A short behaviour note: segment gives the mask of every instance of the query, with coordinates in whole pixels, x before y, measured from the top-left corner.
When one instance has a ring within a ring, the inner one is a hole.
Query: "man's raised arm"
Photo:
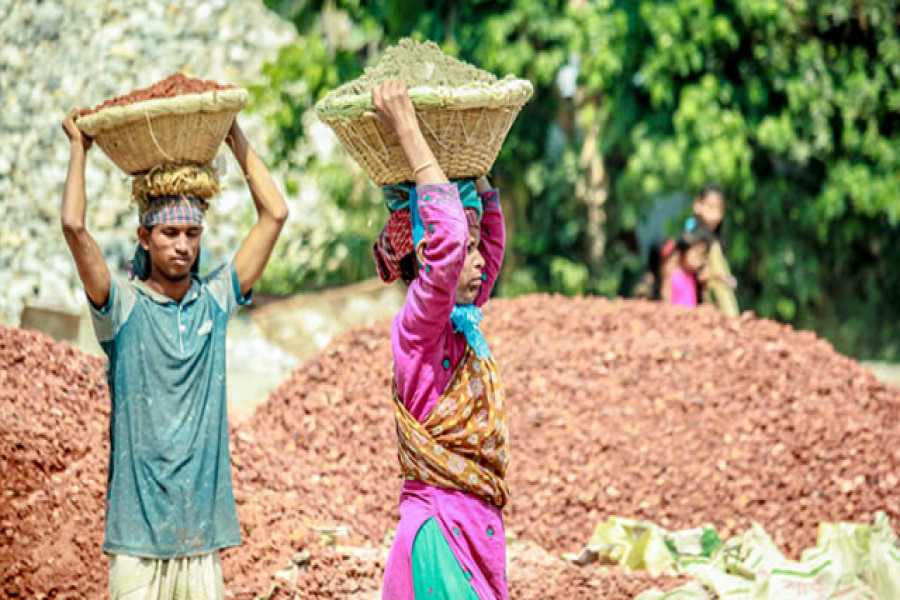
[[[89,298],[95,306],[102,307],[108,303],[111,284],[111,275],[101,250],[87,230],[85,223],[86,202],[85,193],[85,169],[86,155],[93,141],[81,132],[73,120],[77,112],[73,109],[61,124],[70,142],[71,147],[68,171],[63,193],[61,209],[61,223],[64,236],[75,261],[78,273]]]
[[[258,216],[257,222],[250,231],[234,258],[234,266],[243,295],[248,294],[260,277],[270,256],[283,225],[288,216],[288,208],[266,167],[250,146],[240,127],[235,120],[226,139],[246,178]]]

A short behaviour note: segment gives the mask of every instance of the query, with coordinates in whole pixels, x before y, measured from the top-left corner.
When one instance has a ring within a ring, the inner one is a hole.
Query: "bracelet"
[[[413,171],[413,178],[414,178],[422,171],[432,166],[432,161],[427,161],[417,166]]]

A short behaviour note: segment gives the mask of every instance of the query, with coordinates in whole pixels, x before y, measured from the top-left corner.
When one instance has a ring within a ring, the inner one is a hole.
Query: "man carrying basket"
[[[72,145],[61,210],[62,229],[88,297],[95,331],[109,362],[111,456],[109,463],[104,552],[109,555],[110,595],[114,599],[200,599],[224,597],[219,550],[241,544],[231,481],[226,399],[226,324],[237,307],[250,302],[252,288],[261,275],[289,211],[264,164],[252,149],[235,120],[225,139],[247,180],[259,218],[231,261],[204,277],[197,277],[197,266],[207,200],[187,193],[146,196],[140,209],[137,246],[131,280],[112,274],[98,245],[85,226],[85,159],[93,140],[78,128],[73,110],[61,124]]]

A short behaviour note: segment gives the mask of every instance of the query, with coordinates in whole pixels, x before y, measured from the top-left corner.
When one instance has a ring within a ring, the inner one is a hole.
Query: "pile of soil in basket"
[[[88,115],[113,106],[124,106],[135,103],[156,99],[169,98],[181,95],[202,93],[215,90],[234,89],[232,85],[220,84],[214,81],[187,77],[182,72],[176,72],[168,77],[146,88],[137,89],[126,94],[109,99],[92,108],[86,108],[79,111],[79,115]]]

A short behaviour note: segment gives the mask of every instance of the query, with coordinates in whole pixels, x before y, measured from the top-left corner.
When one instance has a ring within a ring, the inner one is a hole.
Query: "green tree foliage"
[[[757,313],[823,332],[843,351],[866,357],[900,358],[900,102],[900,42],[897,6],[887,0],[671,0],[667,2],[620,0],[528,0],[447,2],[338,0],[333,3],[270,0],[269,5],[296,24],[303,42],[284,49],[255,96],[279,129],[275,153],[293,169],[337,169],[331,179],[332,201],[367,218],[352,235],[370,241],[380,224],[377,191],[344,163],[332,167],[295,148],[309,142],[300,117],[334,85],[358,75],[385,45],[405,36],[436,40],[449,52],[498,74],[513,73],[533,81],[536,92],[513,129],[492,173],[503,191],[512,237],[501,292],[512,293],[541,289],[570,293],[619,293],[642,260],[635,253],[633,230],[658,198],[678,192],[692,194],[707,180],[723,184],[728,196],[726,226],[729,257],[740,281],[739,300]],[[600,123],[597,144],[609,183],[603,264],[599,270],[585,268],[586,210],[575,192],[579,176],[579,154],[590,123]],[[577,93],[563,98],[556,82],[562,71],[577,70]],[[344,262],[369,262],[368,243],[357,243],[344,253]],[[346,270],[363,275],[373,271],[363,266]]]

